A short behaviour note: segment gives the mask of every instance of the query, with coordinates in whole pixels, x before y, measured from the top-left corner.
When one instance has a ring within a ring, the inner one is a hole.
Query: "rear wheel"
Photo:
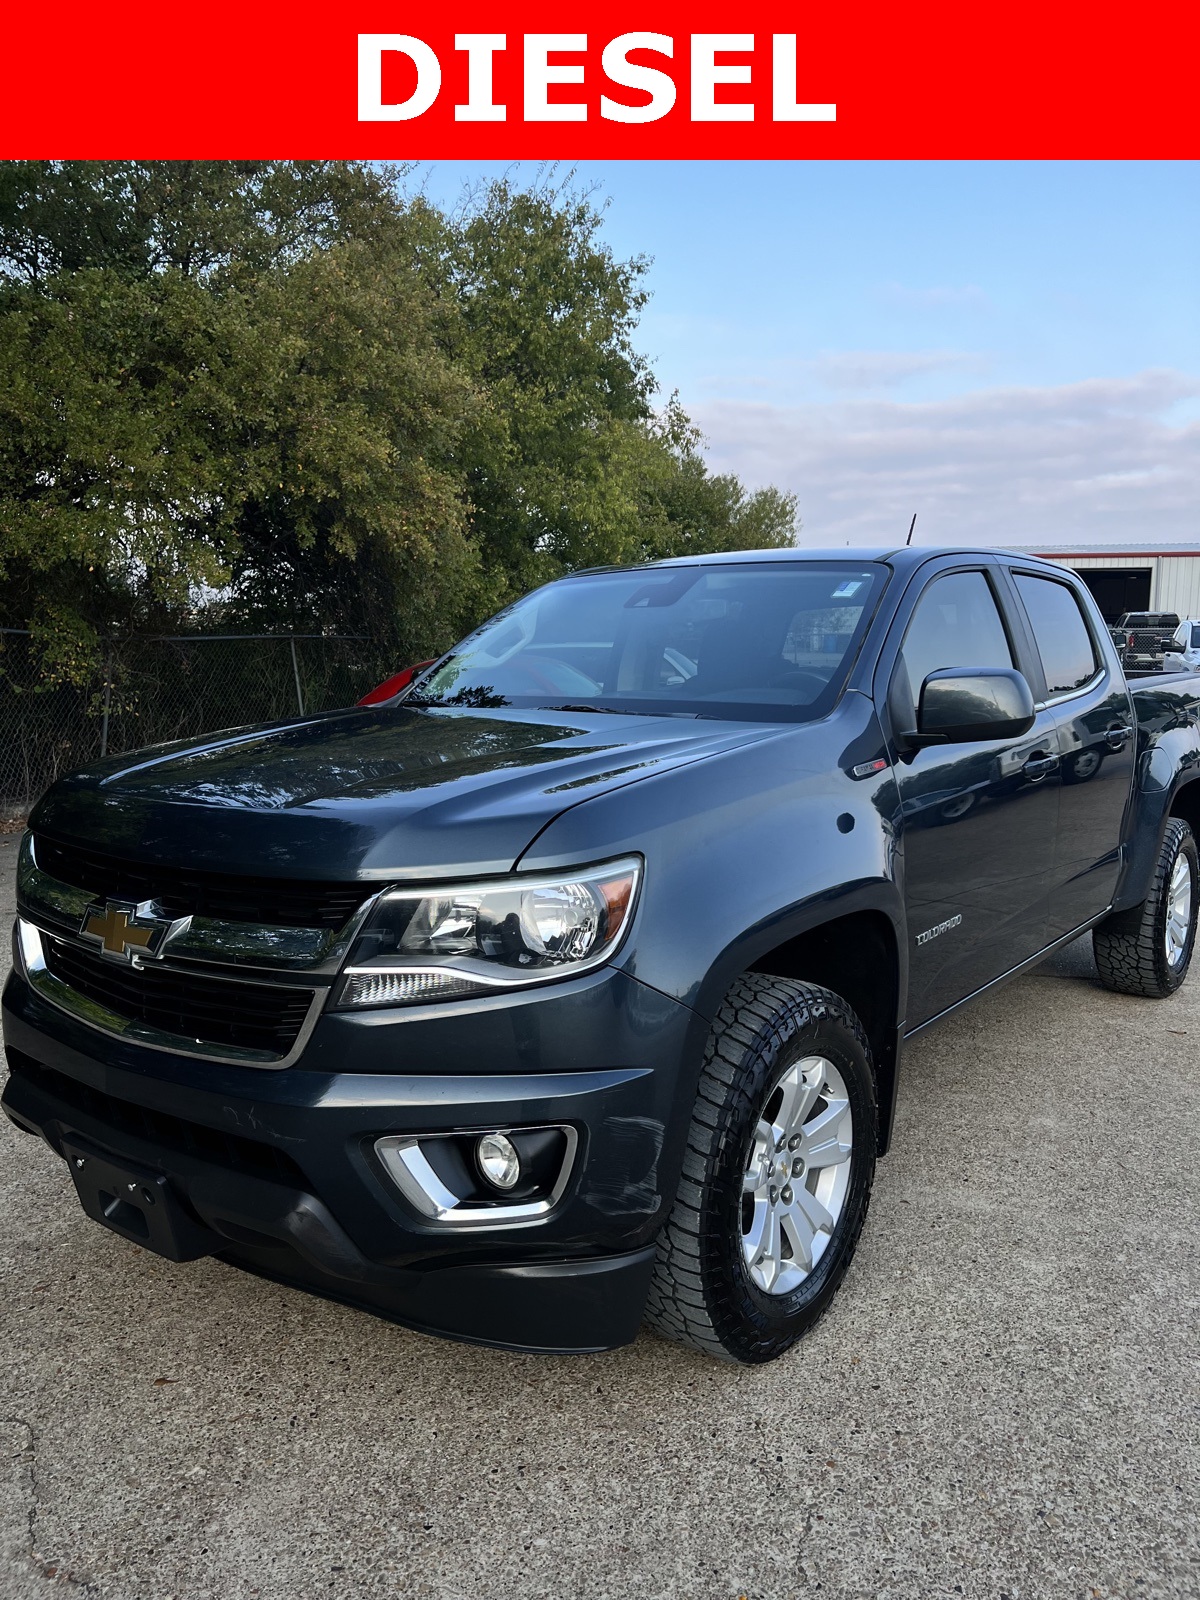
[[[1200,860],[1193,830],[1180,818],[1170,818],[1164,831],[1149,896],[1139,905],[1109,917],[1092,931],[1097,971],[1105,986],[1118,992],[1162,999],[1177,991],[1188,973],[1196,937]]]
[[[850,1262],[869,1204],[877,1140],[875,1086],[867,1039],[847,1002],[821,987],[749,973],[735,984],[718,1014],[708,1042],[676,1203],[661,1235],[647,1319],[663,1335],[724,1359],[748,1364],[768,1361],[789,1348],[825,1312]]]

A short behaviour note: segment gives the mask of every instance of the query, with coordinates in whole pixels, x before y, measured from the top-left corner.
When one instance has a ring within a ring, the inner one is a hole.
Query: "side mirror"
[[[1032,726],[1036,717],[1033,695],[1023,674],[1013,669],[985,668],[950,668],[932,672],[922,684],[915,735],[909,737],[916,744],[990,741],[1023,736]]]

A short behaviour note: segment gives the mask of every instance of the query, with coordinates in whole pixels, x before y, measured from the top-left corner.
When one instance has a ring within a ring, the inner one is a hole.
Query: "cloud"
[[[911,351],[845,351],[822,353],[811,364],[811,369],[818,382],[836,391],[861,391],[893,387],[912,377],[949,370],[979,373],[986,366],[986,359],[974,353],[951,350]]]
[[[918,512],[917,543],[1035,544],[1200,541],[1200,421],[1168,422],[1169,410],[1200,395],[1200,381],[1174,371],[1150,370],[1130,378],[1089,380],[1064,386],[992,388],[937,402],[906,403],[879,398],[787,407],[752,401],[715,400],[692,408],[707,437],[715,470],[734,470],[751,484],[774,483],[798,494],[805,544],[892,542],[903,537],[913,511]]]
[[[698,375],[693,384],[694,392],[728,398],[737,395],[786,397],[832,395],[862,395],[896,389],[911,379],[938,373],[956,374],[953,380],[961,385],[964,377],[977,378],[991,370],[992,357],[984,353],[951,349],[924,350],[848,350],[824,351],[813,357],[759,355],[743,365],[731,366]],[[702,342],[699,330],[695,340]]]

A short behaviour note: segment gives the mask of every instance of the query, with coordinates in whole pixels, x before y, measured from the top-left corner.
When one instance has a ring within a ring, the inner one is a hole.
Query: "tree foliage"
[[[565,569],[696,551],[790,544],[796,531],[793,499],[709,472],[698,435],[674,396],[656,415],[652,373],[634,344],[646,263],[617,261],[601,237],[601,218],[589,201],[567,191],[496,184],[454,218],[402,193],[401,172],[348,163],[243,162],[81,163],[22,162],[0,167],[0,622],[40,633],[49,670],[70,677],[113,632],[239,623],[368,634],[400,655],[437,649],[496,605]]]

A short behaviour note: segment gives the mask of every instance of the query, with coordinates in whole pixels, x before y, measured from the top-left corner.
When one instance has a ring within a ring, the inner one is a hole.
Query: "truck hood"
[[[605,791],[778,733],[774,725],[617,714],[416,709],[401,705],[324,714],[279,725],[242,729],[106,760],[60,781],[42,799],[30,820],[34,829],[124,858],[238,873],[341,881],[507,872],[540,831],[561,812]]]

